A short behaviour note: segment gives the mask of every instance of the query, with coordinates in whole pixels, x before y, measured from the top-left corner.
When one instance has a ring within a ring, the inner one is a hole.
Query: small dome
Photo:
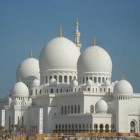
[[[87,81],[87,86],[92,86],[93,85],[93,81],[90,79],[88,80]]]
[[[77,80],[73,80],[72,82],[72,86],[75,86],[73,87],[78,86],[78,81]]]
[[[50,85],[58,83],[57,82],[55,78],[51,78],[50,83],[49,81]]]
[[[14,86],[11,91],[11,95],[14,97],[28,97],[29,95],[29,91],[27,86],[22,82],[17,82]]]
[[[39,60],[40,70],[41,72],[45,71],[56,70],[72,70],[76,71],[77,69],[77,61],[79,57],[80,53],[79,49],[78,48],[73,42],[68,39],[64,37],[58,37],[53,39],[42,49]]]
[[[96,103],[95,108],[96,113],[106,113],[108,109],[108,107],[107,103],[103,100],[100,100]]]
[[[105,80],[104,84],[105,86],[109,86],[111,84],[109,80]]]
[[[33,79],[31,80],[36,79],[40,80],[40,76],[39,61],[37,59],[33,58],[28,58],[24,60],[19,66],[17,70],[17,81],[20,81],[20,79],[23,81],[29,79]]]
[[[34,79],[32,83],[32,87],[38,87],[40,85],[40,81],[38,79]]]
[[[130,95],[133,95],[133,88],[129,82],[125,80],[121,80],[115,84],[113,92],[114,92],[115,96],[124,95],[128,95],[126,96]]]
[[[77,66],[79,74],[80,73],[95,73],[93,72],[98,73],[107,73],[111,74],[112,70],[112,63],[111,59],[109,55],[103,48],[96,46],[92,46],[88,48],[84,51],[83,51],[78,60]]]

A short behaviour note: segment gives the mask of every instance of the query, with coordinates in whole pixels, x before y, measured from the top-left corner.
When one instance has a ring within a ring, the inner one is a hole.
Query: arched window
[[[135,133],[136,131],[136,125],[135,121],[131,121],[130,124],[130,131],[131,133]]]
[[[87,123],[86,125],[86,129],[88,132],[89,128],[89,125]]]
[[[97,83],[97,77],[94,77],[94,83]]]
[[[55,74],[54,78],[57,82],[57,76]]]
[[[85,125],[83,123],[83,132],[85,129]]]
[[[59,82],[62,82],[62,76],[60,74],[59,78]]]
[[[56,131],[58,128],[57,123],[55,126]]]
[[[73,114],[73,106],[71,104],[71,114]]]
[[[86,77],[86,81],[88,81],[88,77]]]
[[[78,113],[80,113],[80,105],[78,105]]]
[[[64,76],[64,82],[67,83],[67,76]]]
[[[104,77],[102,77],[102,81],[104,84],[105,79],[104,81]]]
[[[92,80],[92,77],[88,78],[91,80]]]
[[[67,132],[67,124],[65,124],[65,129]]]
[[[63,106],[61,106],[61,113],[62,115],[64,111],[63,110]]]
[[[36,96],[37,94],[37,88],[36,90]]]
[[[59,130],[61,130],[61,125],[59,123]]]
[[[90,107],[90,113],[94,113],[94,106],[92,104]]]
[[[53,89],[50,89],[50,93],[53,93]]]
[[[96,87],[96,91],[97,93],[97,89]]]
[[[70,106],[68,106],[68,115],[70,112]]]
[[[77,112],[77,108],[76,104],[74,108],[75,112],[76,114]]]
[[[62,124],[62,131],[64,131],[64,124]]]
[[[103,128],[104,128],[103,124],[100,124],[100,132],[103,132]]]
[[[72,124],[72,130],[74,130],[74,124]]]
[[[98,77],[98,82],[101,83],[101,79],[102,78]]]
[[[69,123],[68,128],[68,130],[71,130],[71,125]]]
[[[98,125],[96,124],[94,124],[94,131],[97,132],[98,130]]]
[[[75,130],[78,130],[78,126],[79,125],[75,124]]]
[[[22,125],[24,125],[24,117],[22,115]]]
[[[40,88],[40,93],[41,95],[42,91]]]
[[[109,124],[106,124],[105,127],[105,131],[108,132],[109,132]]]
[[[81,124],[79,124],[79,130],[81,130]]]
[[[73,81],[72,80],[72,76],[69,76],[69,82]]]
[[[45,83],[49,82],[48,81],[48,77],[46,75]]]
[[[67,114],[67,107],[65,105],[65,114]]]
[[[30,90],[30,95],[33,95],[33,89]]]
[[[50,76],[49,78],[51,81],[52,77],[52,76]]]

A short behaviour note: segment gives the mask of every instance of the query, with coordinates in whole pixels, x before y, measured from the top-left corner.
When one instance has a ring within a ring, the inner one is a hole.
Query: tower
[[[74,33],[74,43],[75,43],[77,47],[81,48],[82,44],[80,42],[80,33],[78,29],[79,25],[78,18],[75,23],[76,29]]]

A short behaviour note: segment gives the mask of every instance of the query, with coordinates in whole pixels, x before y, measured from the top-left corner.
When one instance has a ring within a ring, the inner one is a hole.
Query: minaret
[[[77,18],[75,25],[76,27],[76,31],[74,33],[74,39],[75,37],[74,42],[75,43],[77,47],[81,48],[82,44],[80,42],[80,33],[78,29],[79,25],[78,19]]]

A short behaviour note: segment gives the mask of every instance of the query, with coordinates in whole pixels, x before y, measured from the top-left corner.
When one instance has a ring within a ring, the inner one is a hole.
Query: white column
[[[40,108],[39,111],[39,134],[43,134],[43,108]]]
[[[1,126],[5,127],[5,110],[1,110]]]

